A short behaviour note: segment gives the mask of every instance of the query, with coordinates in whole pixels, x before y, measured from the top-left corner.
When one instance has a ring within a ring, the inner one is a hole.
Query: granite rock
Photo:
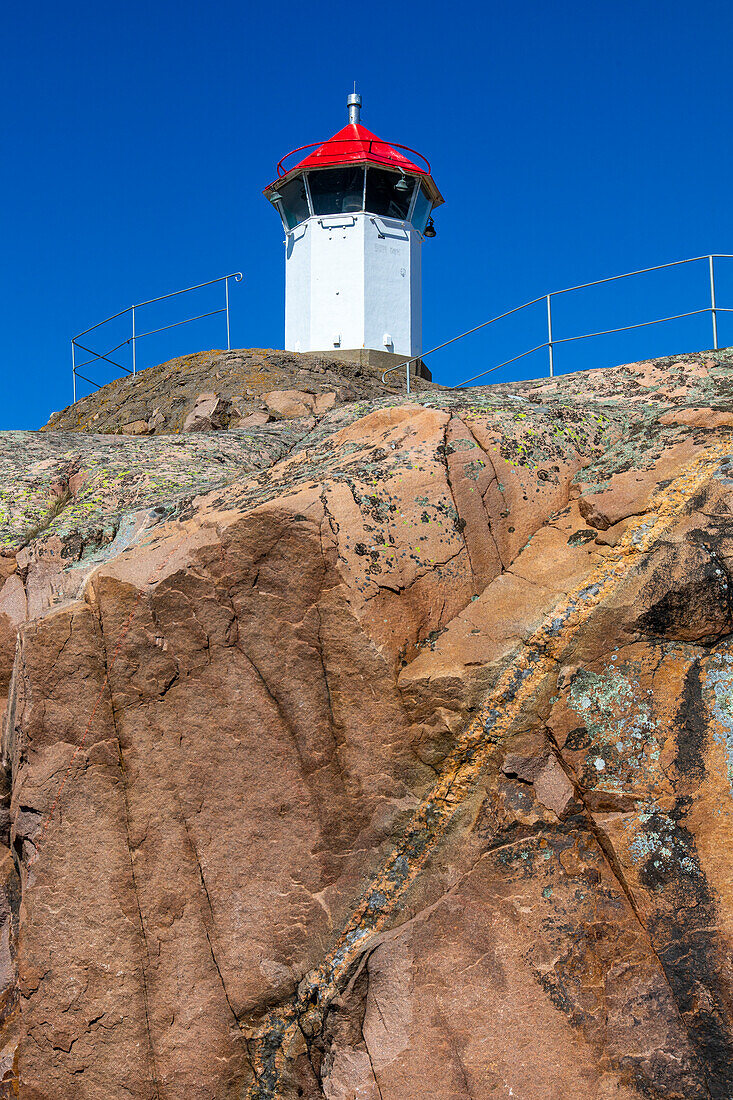
[[[191,411],[183,422],[183,432],[197,432],[223,430],[227,425],[231,404],[228,400],[215,393],[203,393],[198,396]]]
[[[733,1095],[733,796],[733,460],[730,431],[732,355],[725,350],[506,386],[315,405],[317,391],[290,379],[311,415],[223,431],[142,437],[78,432],[0,433],[6,476],[0,496],[0,687],[6,699],[0,820],[7,844],[0,884],[0,1088],[35,1100],[309,1098],[528,1100],[718,1100]]]
[[[334,406],[380,398],[385,394],[401,394],[405,388],[405,379],[399,372],[389,376],[386,386],[381,380],[382,368],[328,358],[327,353],[300,353],[261,349],[240,349],[228,351],[215,350],[181,357],[115,380],[79,399],[75,404],[53,414],[44,431],[115,433],[138,435],[180,433],[200,395],[213,393],[232,406],[232,414],[225,413],[216,425],[203,424],[195,430],[206,431],[240,427],[245,418],[265,408],[264,395],[277,391],[295,391],[306,408],[286,415],[302,417],[309,415],[321,416]],[[433,383],[413,374],[410,387],[418,393],[442,389]]]

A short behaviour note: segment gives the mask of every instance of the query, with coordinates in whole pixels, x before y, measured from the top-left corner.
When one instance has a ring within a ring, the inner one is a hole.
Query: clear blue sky
[[[425,347],[547,290],[699,253],[733,251],[730,41],[733,21],[730,4],[713,0],[626,0],[448,4],[248,3],[128,0],[124,5],[42,1],[6,11],[2,47],[3,403],[0,427],[35,427],[71,399],[69,336],[131,303],[241,268],[246,280],[232,291],[233,346],[282,346],[284,272],[281,228],[260,191],[274,176],[276,162],[290,148],[331,135],[345,122],[345,98],[355,78],[364,98],[363,122],[380,136],[425,151],[447,203],[436,213],[437,237],[424,246]],[[706,304],[706,272],[700,272],[557,308],[563,334]],[[697,319],[668,334],[658,331],[566,354],[561,369],[711,345],[708,319]],[[491,342],[476,336],[457,352],[432,359],[436,380],[454,382],[543,339],[540,314]],[[176,329],[168,344],[139,349],[143,363],[223,343],[220,328]],[[733,270],[721,279],[720,299],[733,307]],[[733,323],[722,322],[723,338],[733,344]],[[538,374],[545,364],[537,361],[523,373]]]

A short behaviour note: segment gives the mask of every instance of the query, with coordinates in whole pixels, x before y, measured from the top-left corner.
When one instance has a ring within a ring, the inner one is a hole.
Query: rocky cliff
[[[142,437],[70,431],[78,409],[57,415],[44,433],[0,433],[0,692],[4,698],[3,898],[0,908],[1,1093],[31,1100],[316,1100],[496,1100],[725,1100],[733,1095],[733,594],[733,352],[687,356],[509,386],[363,399],[243,427]],[[293,378],[279,390],[325,393]]]
[[[264,349],[241,349],[229,351],[209,351],[177,358],[132,375],[123,376],[51,416],[45,431],[76,431],[144,435],[258,426],[281,418],[317,418],[334,405],[402,393],[405,387],[403,370],[391,373],[383,384],[382,371],[387,368],[330,358],[324,353],[302,354]],[[430,376],[423,366],[411,366],[411,383],[416,393],[438,388],[420,376],[420,372]],[[95,371],[94,365],[84,370]]]

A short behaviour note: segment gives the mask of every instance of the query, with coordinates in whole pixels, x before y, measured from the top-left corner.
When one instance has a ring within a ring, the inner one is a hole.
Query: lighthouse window
[[[418,190],[412,215],[412,223],[421,234],[424,230],[432,207],[432,201],[426,194],[422,186]]]
[[[308,173],[308,182],[313,202],[314,214],[321,215],[357,212],[363,210],[363,196],[364,170],[363,166],[319,170]]]
[[[406,220],[410,206],[414,185],[414,179],[397,173],[369,167],[367,171],[366,188],[366,210],[377,215]]]
[[[291,229],[308,218],[310,214],[304,179],[300,177],[296,177],[288,182],[278,189],[282,200],[281,204],[287,226]]]

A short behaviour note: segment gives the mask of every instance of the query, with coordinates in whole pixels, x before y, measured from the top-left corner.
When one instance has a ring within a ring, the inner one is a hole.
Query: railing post
[[[73,390],[73,403],[77,402],[76,401],[76,384],[75,361],[75,344],[73,338],[71,342],[72,358],[72,368]]]
[[[225,298],[227,339],[227,350],[231,350],[230,331],[229,301],[228,280],[228,276],[225,279]]]
[[[546,295],[547,313],[548,340],[549,362],[549,376],[553,378],[554,374],[553,340],[552,333],[551,300],[551,294]]]
[[[134,376],[136,372],[136,337],[135,314],[135,306],[131,306],[132,320],[132,372]]]
[[[710,289],[711,297],[711,312],[713,332],[714,350],[718,349],[717,319],[714,274],[714,256],[710,254],[709,258]]]

